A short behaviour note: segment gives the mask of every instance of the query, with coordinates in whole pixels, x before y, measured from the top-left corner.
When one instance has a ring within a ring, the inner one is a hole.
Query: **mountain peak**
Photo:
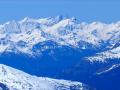
[[[27,17],[20,21],[12,21],[3,25],[0,25],[0,40],[1,38],[0,44],[1,50],[0,52],[8,51],[8,49],[13,48],[13,47],[18,50],[15,51],[19,51],[25,53],[31,52],[32,54],[32,48],[38,43],[44,42],[50,40],[55,42],[62,46],[63,45],[70,46],[81,49],[84,47],[86,47],[83,49],[87,49],[95,47],[96,49],[101,47],[104,46],[105,46],[106,49],[109,45],[109,47],[116,43],[118,43],[120,39],[120,28],[119,23],[106,24],[101,22],[94,22],[89,24],[87,23],[77,23],[75,18],[65,18],[62,16],[56,16],[58,17],[53,17],[37,19],[34,19]],[[83,42],[87,43],[87,45],[85,44],[80,43]],[[108,43],[107,47],[106,47],[106,43]],[[24,44],[24,48],[23,46],[20,46]],[[22,42],[22,44],[19,43]],[[88,46],[91,45],[91,47]],[[12,47],[10,46],[14,46]]]
[[[21,23],[26,22],[34,21],[35,20],[29,17],[25,17],[24,19],[20,21]]]

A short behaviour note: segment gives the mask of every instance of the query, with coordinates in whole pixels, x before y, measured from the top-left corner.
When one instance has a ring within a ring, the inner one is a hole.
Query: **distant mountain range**
[[[58,17],[52,17],[39,19],[25,18],[23,20],[19,21],[11,21],[6,23],[2,25],[0,25],[0,64],[4,64],[23,71],[32,75],[47,77],[58,79],[63,79],[77,81],[82,82],[89,85],[90,87],[94,87],[98,90],[116,90],[120,89],[119,85],[120,81],[118,78],[120,70],[120,22],[119,22],[108,24],[100,22],[87,23],[83,22],[84,23],[80,23],[74,18],[67,18],[60,16],[56,16]]]

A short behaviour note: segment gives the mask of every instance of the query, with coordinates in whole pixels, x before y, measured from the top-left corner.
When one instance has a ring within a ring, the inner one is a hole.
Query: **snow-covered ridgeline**
[[[112,48],[117,44],[115,43],[119,43],[120,39],[120,22],[113,23],[109,24],[101,23],[102,22],[85,23],[81,23],[79,24],[75,18],[66,18],[60,16],[52,18],[50,18],[52,17],[39,19],[26,18],[20,21],[11,21],[6,23],[2,25],[0,25],[0,53],[2,53],[6,51],[9,52],[15,52],[19,51],[23,53],[30,54],[32,55],[33,54],[32,49],[35,44],[46,41],[51,40],[59,44],[60,45],[65,45],[70,46],[68,45],[78,48],[78,47],[81,49],[92,48],[88,46],[81,42],[85,42],[89,44],[94,45],[92,46],[97,48],[96,49],[104,44],[106,45],[107,43],[107,48]],[[80,45],[81,44],[83,45]]]
[[[115,64],[113,65],[107,69],[104,70],[96,73],[94,74],[99,75],[104,74],[113,70],[119,67],[120,67],[120,64]]]
[[[97,61],[102,62],[106,62],[106,60],[112,59],[116,58],[114,59],[120,59],[120,47],[117,47],[117,48],[103,52],[99,53],[97,53],[97,55],[89,57],[86,58],[92,62]]]
[[[23,72],[7,66],[0,64],[0,83],[4,84],[8,88],[11,90],[64,90],[62,89],[67,90],[74,90],[72,89],[81,90],[86,90],[88,89],[84,89],[87,88],[87,86],[79,82],[75,82],[63,80],[52,79],[43,77],[40,77],[32,76],[28,74]]]

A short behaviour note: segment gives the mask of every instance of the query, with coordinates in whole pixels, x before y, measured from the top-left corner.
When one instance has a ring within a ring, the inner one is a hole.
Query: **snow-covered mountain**
[[[92,62],[97,61],[102,62],[106,62],[106,60],[112,59],[116,58],[114,59],[120,59],[120,47],[118,47],[116,48],[102,52],[98,53],[94,56],[88,57],[88,61],[89,60]]]
[[[88,84],[94,87],[98,89],[96,90],[111,90],[116,87],[116,90],[120,89],[118,84],[117,83],[115,83],[120,81],[118,78],[120,69],[120,22],[112,23],[108,24],[100,22],[86,23],[84,22],[80,23],[74,18],[67,18],[60,16],[56,16],[58,17],[53,17],[37,19],[28,18],[28,17],[20,21],[10,21],[2,25],[0,25],[0,63],[7,65],[26,72],[32,75],[42,76],[72,80],[79,81]],[[111,85],[112,82],[114,79],[114,84]],[[103,86],[106,84],[107,82],[107,86]]]
[[[61,16],[57,16],[57,17],[50,18],[34,19],[30,18],[26,18],[20,21],[11,21],[6,23],[2,25],[0,25],[0,52],[20,52],[31,55],[36,54],[38,53],[36,51],[35,54],[32,50],[34,46],[35,45],[42,42],[51,41],[56,42],[58,45],[63,46],[61,45],[70,46],[77,48],[84,50],[89,49],[99,49],[102,51],[106,49],[108,50],[113,49],[118,43],[119,45],[120,37],[120,22],[119,22],[108,24],[103,23],[99,22],[94,22],[89,24],[87,23],[78,23],[78,21],[74,18],[65,18]],[[42,48],[41,51],[43,51],[49,48],[47,45],[46,47]]]
[[[5,84],[4,85],[6,86],[6,89],[5,88],[5,86],[3,90],[85,90],[90,90],[89,87],[79,82],[75,82],[63,80],[49,79],[51,78],[40,77],[32,76],[28,74],[13,68],[0,64],[0,83]],[[0,85],[1,89],[2,88],[1,84]]]

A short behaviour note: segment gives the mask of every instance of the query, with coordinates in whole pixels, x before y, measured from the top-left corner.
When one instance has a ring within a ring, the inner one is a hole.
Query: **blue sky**
[[[99,21],[108,23],[115,22],[120,20],[120,0],[0,0],[0,23],[3,23],[10,20],[20,20],[27,16],[30,17],[35,18],[39,18],[53,16],[61,15],[70,17],[74,17],[73,16],[80,20],[80,22],[88,22]]]

